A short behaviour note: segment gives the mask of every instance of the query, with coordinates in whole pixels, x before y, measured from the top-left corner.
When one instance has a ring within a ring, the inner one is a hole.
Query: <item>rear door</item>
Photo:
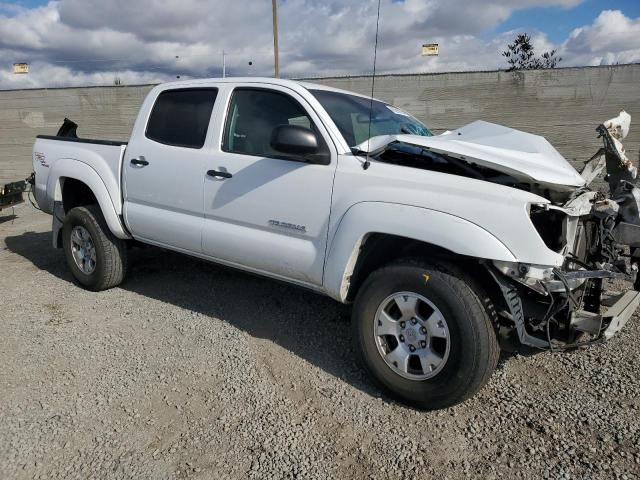
[[[210,123],[218,92],[217,88],[181,88],[162,91],[150,106],[145,102],[125,154],[123,169],[125,204],[124,212],[127,225],[134,238],[200,254],[203,222],[203,183],[211,156],[211,149],[206,146]]]
[[[205,223],[203,233],[203,252],[208,256],[252,270],[314,286],[321,286],[330,210],[333,180],[337,161],[336,150],[327,131],[318,116],[302,96],[287,88],[273,85],[258,88],[249,85],[237,87],[229,92],[225,91],[226,115],[224,122],[217,130],[223,130],[218,149],[209,161],[210,169],[227,176],[208,176],[204,183]],[[324,164],[309,163],[303,156],[297,158],[276,152],[270,145],[271,134],[277,125],[292,124],[312,129],[318,138]]]

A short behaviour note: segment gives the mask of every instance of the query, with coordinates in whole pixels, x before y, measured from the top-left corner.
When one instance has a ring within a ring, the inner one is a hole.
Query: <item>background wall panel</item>
[[[625,144],[629,158],[637,162],[640,148],[640,65],[573,68],[510,73],[505,71],[382,76],[376,77],[375,96],[406,110],[424,122],[436,132],[458,127],[477,119],[495,122],[544,136],[568,159],[578,167],[598,149],[601,143],[596,137],[595,128],[601,122],[616,115],[623,108],[633,116],[631,130]],[[31,171],[31,148],[36,134],[55,134],[65,116],[80,124],[79,136],[107,139],[127,140],[139,107],[153,85],[131,86],[0,91],[0,183],[25,178]],[[367,94],[371,92],[371,76],[314,79],[310,81]]]

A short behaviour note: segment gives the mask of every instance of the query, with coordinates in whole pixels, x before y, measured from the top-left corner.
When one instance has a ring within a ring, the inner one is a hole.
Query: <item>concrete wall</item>
[[[410,112],[437,132],[455,128],[476,119],[483,119],[546,136],[566,158],[578,164],[592,155],[601,146],[593,131],[599,123],[618,114],[621,109],[628,110],[634,122],[625,144],[629,157],[637,161],[640,147],[640,64],[606,67],[571,68],[517,73],[487,72],[384,76],[376,77],[375,96]],[[6,91],[0,91],[0,182],[23,178],[31,172],[31,147],[36,134],[55,134],[65,115],[80,124],[80,136],[122,140],[127,139],[138,108],[151,86],[133,86]],[[366,94],[371,92],[371,77],[321,78],[312,81]]]
[[[139,107],[152,86],[133,86],[131,87],[102,87],[0,91],[0,183],[22,179],[29,175],[32,170],[31,163],[32,146],[37,134],[55,134],[66,116],[80,125],[78,131],[80,136],[104,139],[127,140]]]

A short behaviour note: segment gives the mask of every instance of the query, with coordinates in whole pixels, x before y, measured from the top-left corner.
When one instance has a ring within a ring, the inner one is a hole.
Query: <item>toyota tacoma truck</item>
[[[390,104],[353,93],[304,82],[264,78],[185,80],[156,86],[143,101],[128,142],[78,138],[77,125],[67,119],[56,136],[39,135],[33,148],[34,189],[38,207],[52,215],[53,246],[63,249],[69,269],[79,284],[95,292],[119,285],[127,274],[129,246],[138,241],[305,287],[352,306],[353,352],[376,383],[392,396],[417,408],[434,409],[453,405],[473,395],[486,383],[496,366],[501,347],[546,351],[565,351],[608,340],[622,328],[640,303],[636,274],[640,243],[640,191],[635,186],[635,168],[627,159],[621,143],[630,124],[626,114],[597,127],[604,147],[579,172],[542,137],[479,120],[437,136],[412,116]],[[598,173],[606,169],[607,193],[589,186]]]

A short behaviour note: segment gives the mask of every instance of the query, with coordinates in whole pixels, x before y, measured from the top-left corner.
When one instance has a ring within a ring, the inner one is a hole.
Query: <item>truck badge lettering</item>
[[[39,152],[35,152],[34,155],[36,160],[44,167],[49,167],[48,163],[46,161],[46,157],[43,153]]]
[[[269,225],[275,227],[285,228],[289,229],[294,230],[301,233],[306,233],[306,226],[302,225],[298,225],[286,222],[279,221],[277,220],[269,220]]]

